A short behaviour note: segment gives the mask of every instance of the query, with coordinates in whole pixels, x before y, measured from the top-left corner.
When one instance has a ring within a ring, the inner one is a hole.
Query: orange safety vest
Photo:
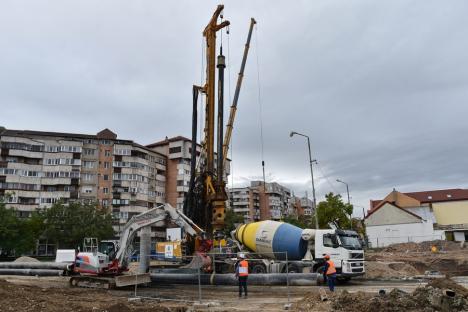
[[[242,276],[248,276],[248,264],[247,260],[242,260],[239,264],[238,270],[239,274],[237,275]]]
[[[336,272],[336,270],[334,262],[330,260],[327,261],[327,262],[329,266],[328,267],[326,274],[327,275],[335,274]]]

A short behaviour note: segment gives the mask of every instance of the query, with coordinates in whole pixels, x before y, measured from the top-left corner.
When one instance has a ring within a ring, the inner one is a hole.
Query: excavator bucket
[[[144,274],[120,275],[115,277],[115,286],[117,287],[121,287],[140,284],[150,283],[151,281],[150,274],[148,273],[142,273]]]

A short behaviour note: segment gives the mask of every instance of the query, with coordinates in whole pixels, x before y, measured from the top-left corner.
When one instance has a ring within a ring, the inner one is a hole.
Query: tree
[[[68,205],[58,202],[49,209],[44,211],[44,220],[45,225],[44,238],[56,242],[57,248],[75,248],[80,245],[85,237],[95,237],[99,239],[104,239],[114,237],[114,232],[112,226],[112,219],[109,213],[95,204],[82,204],[77,202],[69,203]]]
[[[231,231],[235,230],[237,225],[240,224],[244,223],[244,217],[241,215],[234,212],[233,209],[226,209],[225,220],[224,219],[225,224],[225,228],[224,230],[225,234],[229,236]]]
[[[336,195],[331,192],[325,196],[326,200],[319,203],[317,207],[317,211],[319,223],[320,228],[328,228],[328,222],[335,222],[341,228],[350,228],[350,216],[353,210],[353,205],[343,203],[341,195]]]
[[[17,216],[15,210],[6,208],[6,207],[3,201],[0,201],[0,254],[6,254],[10,253],[14,250],[19,233],[20,229],[18,225],[19,221]]]
[[[0,253],[11,254],[22,254],[30,252],[34,249],[36,242],[43,230],[43,219],[38,213],[33,212],[30,218],[19,218],[16,210],[12,208],[7,208],[4,202],[0,200]]]
[[[307,228],[311,228],[313,223],[313,219],[311,216],[301,215],[296,217],[295,215],[286,215],[282,220],[283,222],[288,223],[294,225],[303,229]]]

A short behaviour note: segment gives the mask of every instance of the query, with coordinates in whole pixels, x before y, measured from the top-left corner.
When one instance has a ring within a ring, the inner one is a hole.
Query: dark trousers
[[[239,293],[239,297],[243,296],[242,295],[242,288],[244,289],[244,293],[247,298],[248,291],[247,293],[247,282],[248,276],[240,276],[238,277]]]
[[[335,287],[336,283],[336,274],[331,274],[326,276],[327,283],[330,291],[334,292]]]

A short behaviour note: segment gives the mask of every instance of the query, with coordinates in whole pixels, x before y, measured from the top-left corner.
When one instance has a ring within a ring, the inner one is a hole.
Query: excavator
[[[101,241],[99,246],[95,243],[95,239],[88,239],[83,251],[77,254],[74,265],[74,273],[80,274],[71,277],[70,284],[76,287],[109,288],[126,286],[150,282],[150,275],[146,273],[128,275],[124,274],[128,269],[129,260],[132,250],[133,240],[137,232],[144,227],[155,226],[167,226],[169,222],[174,224],[183,229],[186,234],[194,238],[200,237],[204,237],[204,231],[185,215],[180,211],[168,204],[164,204],[132,217],[125,225],[118,241]],[[203,252],[209,251],[203,249],[203,243],[198,251]]]
[[[223,5],[219,5],[203,32],[206,42],[206,83],[202,86],[193,85],[192,132],[192,151],[197,150],[197,120],[198,116],[197,105],[199,93],[204,94],[206,98],[204,130],[204,136],[201,146],[200,160],[197,164],[196,152],[191,154],[191,174],[188,193],[184,203],[184,213],[201,226],[218,242],[223,236],[224,224],[227,196],[224,175],[236,111],[252,34],[253,27],[256,23],[255,19],[251,18],[247,40],[245,45],[243,57],[228,121],[225,135],[223,140],[224,115],[224,71],[226,64],[221,44],[219,54],[216,58],[216,33],[231,24],[228,20],[223,20]],[[215,124],[215,87],[217,83],[217,119]],[[218,68],[218,79],[216,83],[216,68]],[[217,146],[215,151],[215,132]]]

